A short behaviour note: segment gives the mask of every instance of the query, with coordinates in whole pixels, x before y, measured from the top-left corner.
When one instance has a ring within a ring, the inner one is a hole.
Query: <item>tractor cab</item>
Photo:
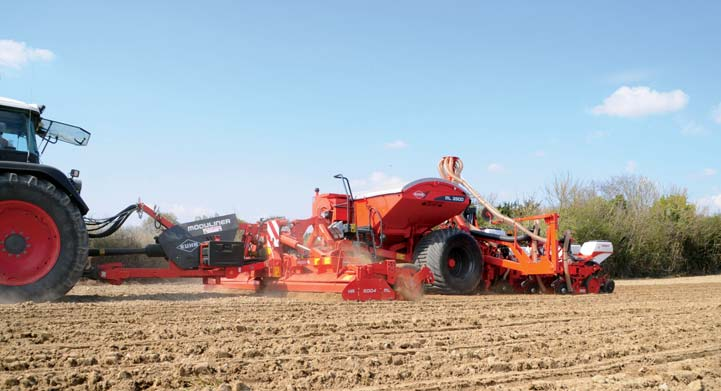
[[[0,161],[9,161],[38,164],[40,156],[48,144],[54,144],[61,141],[80,146],[87,145],[91,134],[80,127],[42,118],[41,115],[44,109],[43,105],[28,104],[16,100],[0,97]]]

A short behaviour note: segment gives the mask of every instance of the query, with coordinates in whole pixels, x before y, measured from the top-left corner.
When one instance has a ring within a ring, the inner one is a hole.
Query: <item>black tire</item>
[[[421,239],[414,250],[414,264],[421,266],[427,266],[432,272],[435,280],[429,290],[447,294],[469,294],[477,292],[482,277],[483,261],[481,252],[476,240],[466,232],[455,229],[444,229],[431,232]],[[455,266],[451,267],[448,262],[450,258],[455,260]]]
[[[536,294],[540,292],[540,289],[538,283],[535,279],[531,278],[529,278],[521,283],[521,287],[525,293],[530,294]]]
[[[569,292],[565,283],[564,281],[563,283],[556,286],[555,291],[558,294],[560,294],[564,295],[569,293]]]
[[[83,217],[78,208],[64,192],[56,188],[51,182],[29,175],[18,175],[14,173],[1,173],[0,178],[0,201],[22,201],[33,205],[45,211],[55,223],[59,232],[60,250],[53,266],[46,274],[35,281],[24,285],[0,285],[0,298],[6,301],[48,301],[55,300],[63,296],[78,282],[86,265],[88,252],[88,236]]]
[[[609,294],[614,292],[615,288],[615,281],[611,279],[610,279],[606,281],[606,282],[603,286],[603,292]]]

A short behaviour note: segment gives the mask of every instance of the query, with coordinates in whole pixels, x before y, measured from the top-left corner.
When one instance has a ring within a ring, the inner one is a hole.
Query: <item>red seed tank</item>
[[[451,218],[462,213],[470,203],[470,199],[460,187],[446,180],[438,178],[426,178],[414,181],[399,189],[371,193],[357,196],[352,203],[352,222],[360,229],[371,226],[375,232],[381,232],[381,221],[384,237],[383,248],[406,241],[410,237],[424,232]],[[314,214],[318,216],[329,213],[332,221],[348,221],[347,196],[340,194],[320,194],[314,202]]]

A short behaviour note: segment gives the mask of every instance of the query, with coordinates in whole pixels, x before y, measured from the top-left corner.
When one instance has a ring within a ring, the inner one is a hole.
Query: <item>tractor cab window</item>
[[[6,150],[30,153],[37,155],[38,154],[33,123],[28,112],[16,111],[9,111],[2,110],[0,113],[0,150]]]

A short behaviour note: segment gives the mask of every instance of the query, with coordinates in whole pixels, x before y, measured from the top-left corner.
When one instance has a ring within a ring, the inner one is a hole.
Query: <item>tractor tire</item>
[[[88,252],[88,234],[82,215],[77,207],[64,192],[56,188],[51,182],[29,175],[18,175],[14,173],[1,173],[0,178],[0,300],[7,302],[36,301],[48,301],[55,300],[63,296],[78,282],[86,265]]]
[[[435,281],[427,290],[447,294],[471,294],[477,292],[482,275],[483,261],[480,249],[475,239],[466,232],[455,229],[434,230],[420,240],[414,251],[414,263],[419,266],[426,266],[432,271]]]

